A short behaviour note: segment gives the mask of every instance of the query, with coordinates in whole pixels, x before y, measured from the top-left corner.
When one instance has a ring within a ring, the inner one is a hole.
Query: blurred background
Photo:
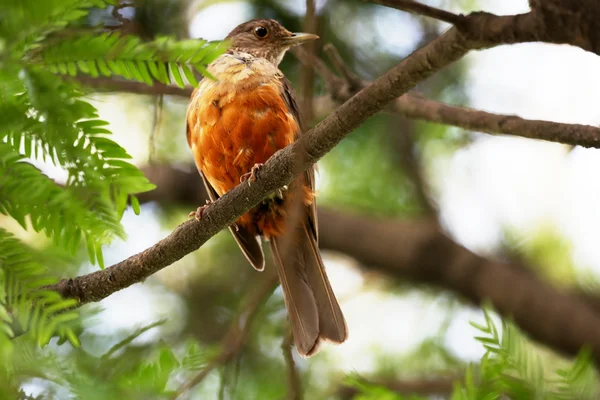
[[[318,204],[325,209],[377,218],[420,221],[432,216],[438,219],[451,238],[476,253],[492,259],[518,257],[549,280],[573,287],[585,286],[600,273],[600,249],[597,244],[600,227],[600,182],[593,173],[600,168],[600,154],[594,150],[519,138],[492,136],[435,124],[407,120],[390,113],[380,113],[355,131],[319,163]],[[351,337],[341,346],[325,345],[318,355],[306,361],[294,356],[308,399],[350,397],[345,376],[358,376],[376,382],[423,385],[443,397],[452,391],[452,380],[463,373],[466,363],[479,360],[485,351],[468,321],[482,322],[482,313],[451,292],[393,280],[343,254],[323,251],[330,279],[347,319]],[[83,310],[87,316],[82,337],[83,348],[88,355],[102,354],[137,329],[146,330],[131,343],[141,349],[162,343],[197,346],[202,361],[222,350],[220,343],[250,295],[263,289],[268,272],[257,274],[245,260],[228,231],[223,231],[200,249],[148,279]],[[131,31],[149,40],[161,35],[219,40],[240,23],[253,18],[275,18],[291,31],[314,29],[321,37],[315,54],[327,60],[320,47],[331,42],[350,69],[363,79],[373,80],[418,47],[448,29],[448,25],[362,1],[346,0],[316,0],[313,19],[307,19],[306,0],[144,0],[119,12],[132,20]],[[600,124],[600,58],[572,47],[538,44],[506,46],[472,54],[418,86],[417,90],[430,98],[495,113],[516,114],[525,118],[594,125]],[[185,137],[186,96],[130,93],[126,91],[88,94],[119,142],[159,188],[145,197],[140,217],[128,210],[123,221],[129,237],[105,249],[105,265],[112,265],[156,243],[187,218],[202,190]],[[215,369],[189,394],[189,398],[273,399],[283,397],[286,391],[284,359],[280,345],[288,329],[280,289],[257,312],[244,346],[225,365]],[[336,108],[323,80],[289,53],[280,67],[295,86],[310,127]],[[441,0],[422,2],[461,14],[480,9],[498,14],[513,14],[528,11],[527,0]],[[80,263],[64,262],[60,273],[71,276],[96,270],[81,255]],[[110,12],[98,9],[89,22],[114,22]],[[64,179],[62,171],[40,163],[46,173],[57,180]],[[33,380],[24,387],[33,395],[48,388]],[[33,244],[40,238],[12,228]]]

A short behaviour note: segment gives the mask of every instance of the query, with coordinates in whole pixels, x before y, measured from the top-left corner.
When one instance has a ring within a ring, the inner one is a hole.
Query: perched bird
[[[317,39],[316,35],[290,32],[274,20],[252,20],[236,27],[226,38],[231,43],[228,51],[209,65],[208,70],[217,80],[203,79],[192,95],[187,112],[187,140],[212,202],[243,181],[252,182],[260,172],[260,166],[278,150],[294,142],[302,133],[301,120],[292,87],[278,67],[287,50],[306,41]],[[322,339],[341,344],[347,337],[347,329],[344,317],[330,285],[318,247],[318,231],[314,191],[314,171],[313,168],[242,216],[230,229],[241,249],[254,268],[260,271],[265,268],[261,237],[269,241],[282,287],[298,353],[305,357],[315,354]],[[204,206],[191,214],[201,219]]]

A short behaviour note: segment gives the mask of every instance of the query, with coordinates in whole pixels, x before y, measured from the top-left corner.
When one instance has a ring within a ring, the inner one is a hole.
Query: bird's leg
[[[240,182],[248,182],[248,185],[251,185],[251,182],[257,181],[256,180],[258,176],[258,173],[262,167],[265,165],[261,163],[256,163],[251,169],[251,171],[240,176]]]
[[[198,221],[202,220],[202,215],[205,209],[213,203],[211,200],[206,200],[206,204],[197,208],[197,210],[195,211],[190,212],[188,216],[188,219],[194,218]]]

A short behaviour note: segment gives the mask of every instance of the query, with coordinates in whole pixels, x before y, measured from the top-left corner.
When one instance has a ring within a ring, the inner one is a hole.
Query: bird
[[[200,220],[205,207],[242,182],[253,183],[260,174],[261,166],[277,151],[293,143],[304,131],[293,87],[278,67],[285,54],[290,48],[318,38],[315,34],[291,32],[273,19],[256,19],[238,25],[227,36],[228,49],[206,68],[214,79],[204,78],[192,93],[186,114],[187,140],[197,167],[210,198],[206,205],[189,214]],[[287,186],[280,189],[242,216],[229,228],[242,251],[252,266],[260,272],[264,269],[265,259],[262,247],[262,239],[269,243],[280,281],[297,352],[301,357],[309,357],[317,353],[322,342],[342,343],[349,337],[346,321],[330,284],[318,246],[318,228],[315,198],[315,169],[311,167]]]

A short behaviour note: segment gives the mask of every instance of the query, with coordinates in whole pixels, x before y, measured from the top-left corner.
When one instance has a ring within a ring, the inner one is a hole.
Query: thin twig
[[[426,5],[410,0],[369,0],[372,2],[403,11],[432,18],[452,24],[456,25],[457,27],[461,27],[467,19],[464,15],[455,14],[450,12]]]
[[[335,90],[331,88],[334,88],[343,85],[343,79],[335,75],[327,66],[323,60],[308,52],[302,47],[296,47],[290,51],[301,61],[303,65],[311,67],[321,76],[331,91]]]
[[[336,69],[344,78],[351,88],[355,88],[356,89],[362,87],[364,83],[348,66],[344,61],[336,47],[333,44],[329,43],[324,46],[323,50],[327,55],[329,59]]]
[[[228,331],[224,337],[221,345],[222,351],[213,357],[207,364],[205,368],[180,387],[172,398],[175,399],[194,387],[198,384],[214,369],[229,362],[234,357],[242,350],[246,338],[250,330],[251,325],[261,306],[270,296],[276,287],[278,282],[277,275],[273,273],[268,274],[258,287],[252,289],[246,302],[234,319]]]
[[[285,336],[281,346],[284,359],[286,364],[287,382],[288,389],[287,400],[302,400],[303,397],[301,381],[299,374],[296,367],[292,352],[293,340],[293,336],[291,328]]]
[[[301,95],[302,93],[300,108],[301,116],[305,122],[305,126],[309,126],[313,120],[314,111],[313,104],[314,83],[315,73],[313,69],[309,66],[304,65],[301,70]],[[306,13],[303,25],[303,31],[307,33],[312,33],[316,34],[318,30],[318,20],[316,10],[315,0],[306,0]],[[316,42],[312,41],[302,46],[307,53],[314,55],[316,52]]]

